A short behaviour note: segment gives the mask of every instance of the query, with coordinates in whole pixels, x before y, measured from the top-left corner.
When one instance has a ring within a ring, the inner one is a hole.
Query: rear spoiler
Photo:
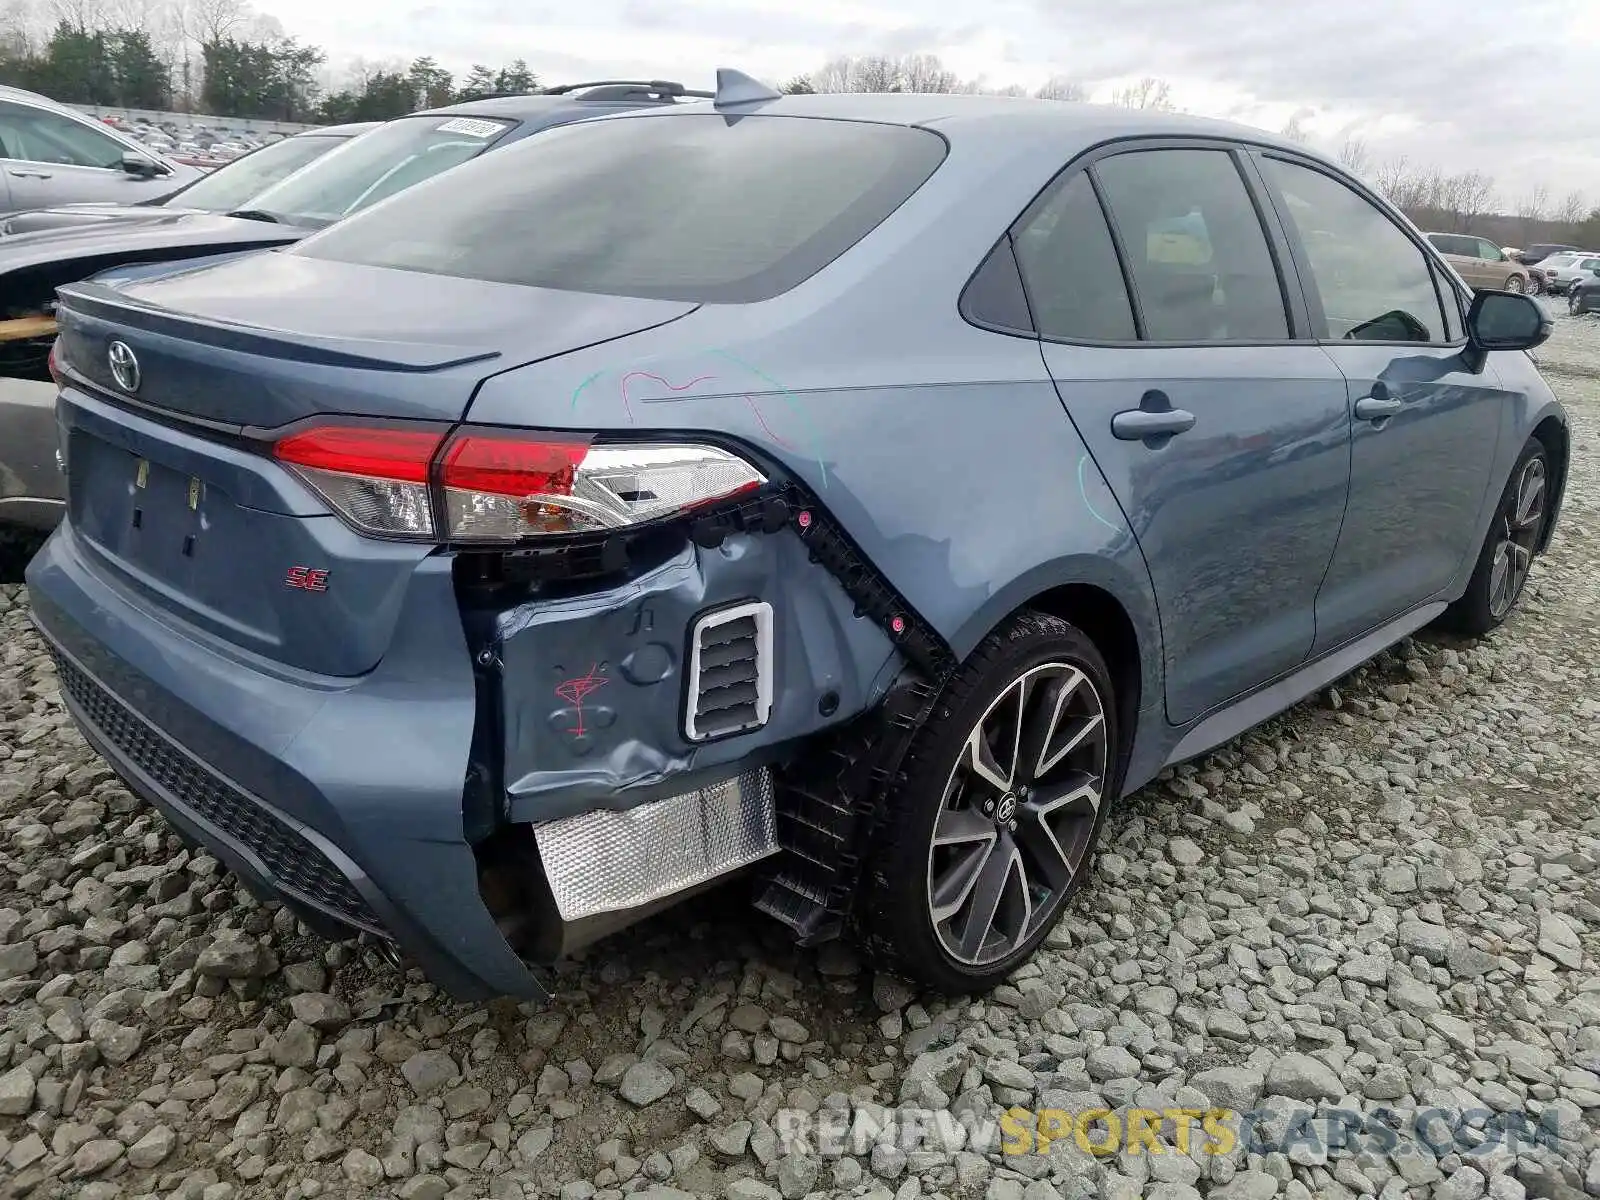
[[[271,329],[183,313],[131,297],[96,279],[61,287],[56,315],[58,324],[69,329],[77,316],[106,321],[158,334],[275,358],[293,356],[322,365],[360,369],[411,372],[430,372],[498,358],[502,352],[482,348],[371,339],[339,338],[297,332],[289,339]]]

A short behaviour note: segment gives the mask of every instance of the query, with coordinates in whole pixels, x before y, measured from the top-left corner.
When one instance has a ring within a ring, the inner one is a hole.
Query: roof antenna
[[[717,108],[763,102],[782,98],[782,94],[770,88],[743,72],[729,68],[718,68],[716,74],[716,90],[713,106]]]

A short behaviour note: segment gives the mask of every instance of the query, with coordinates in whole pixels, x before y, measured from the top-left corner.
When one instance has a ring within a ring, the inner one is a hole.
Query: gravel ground
[[[119,785],[70,727],[17,587],[0,587],[0,1191],[43,1197],[456,1197],[785,1196],[1116,1198],[1494,1197],[1600,1195],[1600,763],[1591,757],[1600,709],[1600,472],[1591,449],[1600,423],[1600,320],[1563,317],[1540,357],[1575,420],[1577,453],[1561,531],[1510,625],[1479,645],[1412,639],[1296,710],[1143,790],[1111,815],[1100,870],[1055,940],[985,1001],[949,1002],[863,970],[846,947],[798,952],[762,919],[715,895],[608,941],[561,968],[551,1006],[457,1005],[357,948],[320,943],[277,909],[256,904],[209,857],[193,855]],[[1084,1154],[1069,1137],[1044,1154],[1005,1155],[997,1140],[873,1141],[871,1124],[897,1103],[995,1119],[1003,1107],[1261,1110],[1269,1131],[1336,1110],[1480,1112],[1439,1155],[1355,1144],[1241,1142],[1229,1153],[1179,1152],[1168,1121],[1161,1153]],[[784,1143],[779,1136],[811,1112],[866,1131],[856,1146]],[[1488,1113],[1526,1113],[1547,1135],[1512,1148],[1485,1132]]]

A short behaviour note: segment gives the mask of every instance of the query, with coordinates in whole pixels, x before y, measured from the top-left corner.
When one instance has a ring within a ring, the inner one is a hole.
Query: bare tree
[[[1337,161],[1347,170],[1357,176],[1365,176],[1372,164],[1370,152],[1366,142],[1361,138],[1352,136],[1346,138],[1337,155]]]
[[[1549,205],[1549,192],[1545,185],[1539,183],[1517,201],[1516,214],[1519,219],[1520,236],[1524,246],[1535,240],[1538,225],[1544,221]]]
[[[1581,192],[1575,191],[1566,194],[1556,208],[1553,219],[1558,224],[1568,228],[1582,223],[1588,211],[1588,207]]]
[[[49,8],[53,21],[66,23],[82,33],[103,27],[105,23],[105,6],[102,0],[50,0]]]
[[[1494,195],[1494,178],[1479,171],[1470,171],[1450,177],[1450,188],[1454,203],[1454,214],[1459,232],[1471,231],[1474,221],[1490,212]]]
[[[1171,99],[1170,85],[1157,77],[1145,77],[1136,83],[1115,91],[1112,97],[1112,104],[1123,107],[1159,111],[1172,111],[1175,107]]]
[[[1309,140],[1309,134],[1305,127],[1305,120],[1310,116],[1314,115],[1314,111],[1310,109],[1300,109],[1293,113],[1280,131],[1280,136],[1299,144],[1306,144]]]
[[[1034,96],[1039,99],[1076,102],[1088,101],[1089,93],[1085,86],[1064,75],[1054,75],[1035,91]]]
[[[946,68],[937,56],[930,54],[911,54],[899,59],[897,73],[900,86],[898,90],[916,93],[950,93],[958,90],[960,82],[954,72]]]
[[[186,30],[193,39],[201,43],[222,41],[240,29],[252,15],[248,0],[182,0],[186,17]]]
[[[846,56],[833,58],[810,76],[810,83],[817,93],[859,92],[888,92],[900,90],[898,63],[894,58],[882,55]]]

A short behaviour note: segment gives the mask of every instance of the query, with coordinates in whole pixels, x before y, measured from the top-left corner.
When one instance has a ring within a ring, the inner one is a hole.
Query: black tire
[[[1534,296],[1539,296],[1545,291],[1541,277],[1530,272],[1527,285],[1527,294]]]
[[[1581,315],[1585,312],[1584,301],[1584,294],[1575,290],[1568,293],[1568,309],[1570,315]]]
[[[1088,874],[1106,809],[1119,793],[1123,768],[1113,682],[1102,655],[1089,637],[1061,618],[1025,610],[985,639],[950,681],[925,724],[914,734],[900,786],[891,790],[881,831],[870,851],[856,921],[862,943],[879,964],[950,995],[984,991],[1002,982],[1047,936]],[[942,921],[935,916],[935,891],[949,898],[953,884],[935,888],[944,860],[950,875],[970,874],[957,907],[972,906],[961,933],[978,924],[980,884],[996,876],[980,867],[999,866],[999,900],[979,933],[980,952],[963,962],[946,946],[946,939],[961,941],[955,910]],[[994,777],[967,765],[977,760],[973,740],[985,722],[1001,721],[1015,691],[1018,734],[1012,741],[1011,788],[1003,792],[983,780]],[[933,836],[942,816],[977,828],[993,821],[993,830],[936,847]],[[1058,852],[1044,861],[1037,856],[1040,845]],[[1009,931],[999,925],[1020,913]],[[1089,730],[1074,743],[1072,731]],[[1030,730],[1026,749],[1020,728]],[[973,845],[987,835],[990,846]],[[1085,794],[1092,778],[1095,797]],[[1095,733],[1094,709],[1102,722]]]
[[[1522,593],[1549,516],[1551,472],[1548,451],[1538,438],[1530,438],[1512,469],[1464,594],[1447,609],[1439,624],[1466,636],[1481,636],[1500,626],[1510,615]],[[1529,504],[1537,475],[1537,497],[1530,509]]]
[[[1516,294],[1524,294],[1525,288],[1522,277],[1518,275],[1511,275],[1506,281],[1503,290],[1509,293]]]

